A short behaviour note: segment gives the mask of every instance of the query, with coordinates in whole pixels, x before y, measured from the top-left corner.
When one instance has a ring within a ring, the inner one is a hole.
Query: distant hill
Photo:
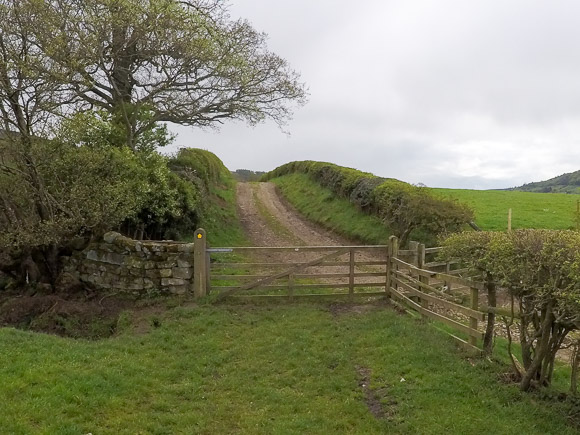
[[[577,172],[568,173],[555,177],[545,181],[535,182],[529,183],[509,190],[546,193],[561,193],[580,194],[580,171],[575,171]]]

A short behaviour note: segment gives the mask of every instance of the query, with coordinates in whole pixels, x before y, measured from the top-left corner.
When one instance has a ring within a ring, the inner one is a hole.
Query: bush
[[[27,274],[30,280],[54,281],[59,272],[59,255],[74,239],[98,234],[118,225],[129,216],[135,216],[146,202],[149,189],[144,169],[138,156],[127,149],[112,148],[78,147],[60,142],[37,139],[23,142],[21,137],[3,141],[0,145],[2,160],[0,175],[0,228],[0,249],[4,254],[0,268],[21,278]]]
[[[523,368],[513,359],[515,369],[521,377],[521,390],[528,390],[534,381],[539,385],[550,385],[556,354],[569,332],[578,329],[578,321],[580,314],[580,233],[572,231],[540,230],[519,230],[505,233],[501,232],[464,233],[454,235],[445,240],[442,254],[444,258],[459,258],[472,270],[492,277],[513,296],[511,310],[516,299],[521,320],[520,331],[521,356]]]

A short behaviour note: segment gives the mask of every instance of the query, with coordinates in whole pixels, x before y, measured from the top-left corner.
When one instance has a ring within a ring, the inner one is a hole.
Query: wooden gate
[[[206,253],[210,256],[209,278],[211,293],[219,293],[219,299],[234,295],[248,297],[286,297],[292,299],[296,297],[305,297],[368,296],[385,295],[386,287],[387,266],[386,245],[373,246],[305,246],[283,247],[245,247],[207,248]]]
[[[362,296],[367,297],[386,296],[403,308],[417,311],[423,316],[444,324],[465,336],[468,340],[452,335],[455,339],[472,348],[478,345],[484,337],[484,333],[478,329],[488,312],[497,312],[496,306],[479,307],[479,290],[483,288],[483,284],[461,276],[468,269],[462,269],[457,261],[436,261],[426,262],[426,255],[436,254],[441,248],[428,248],[416,242],[410,242],[408,250],[399,250],[397,237],[391,236],[388,245],[354,246],[239,247],[208,248],[205,243],[205,231],[197,230],[194,248],[194,291],[197,296],[203,296],[211,291],[221,299],[231,296],[251,298],[348,297]],[[491,337],[493,330],[489,325],[485,335]]]

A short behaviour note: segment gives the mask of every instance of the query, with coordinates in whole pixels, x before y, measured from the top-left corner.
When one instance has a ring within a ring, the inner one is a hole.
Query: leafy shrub
[[[220,159],[214,154],[209,151],[195,148],[181,148],[177,154],[169,162],[169,167],[176,173],[188,176],[190,179],[195,178],[199,179],[207,190],[212,183],[218,183],[224,178],[225,174],[229,174],[228,170]]]
[[[528,390],[534,381],[540,385],[549,385],[552,378],[555,356],[569,332],[579,328],[578,321],[580,317],[580,233],[572,231],[540,230],[527,229],[507,232],[459,233],[451,236],[444,241],[443,258],[460,258],[472,270],[490,275],[511,294],[517,302],[517,307],[520,314],[520,340],[523,371],[513,357],[514,368],[521,376],[521,390]]]

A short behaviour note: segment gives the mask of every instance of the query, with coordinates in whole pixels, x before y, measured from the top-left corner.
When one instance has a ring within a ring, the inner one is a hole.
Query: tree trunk
[[[491,312],[487,314],[487,323],[486,330],[483,342],[483,349],[486,354],[491,355],[493,348],[494,329],[496,314]],[[491,274],[487,273],[486,278],[485,286],[487,291],[488,303],[488,307],[494,308],[497,306],[496,289],[495,283]]]
[[[542,372],[542,365],[544,362],[545,357],[549,350],[549,343],[554,317],[552,310],[552,305],[550,302],[545,310],[545,316],[541,324],[541,330],[540,328],[541,335],[536,346],[535,354],[530,366],[526,368],[526,373],[524,374],[520,384],[520,388],[523,392],[529,390],[533,379],[537,379]]]

